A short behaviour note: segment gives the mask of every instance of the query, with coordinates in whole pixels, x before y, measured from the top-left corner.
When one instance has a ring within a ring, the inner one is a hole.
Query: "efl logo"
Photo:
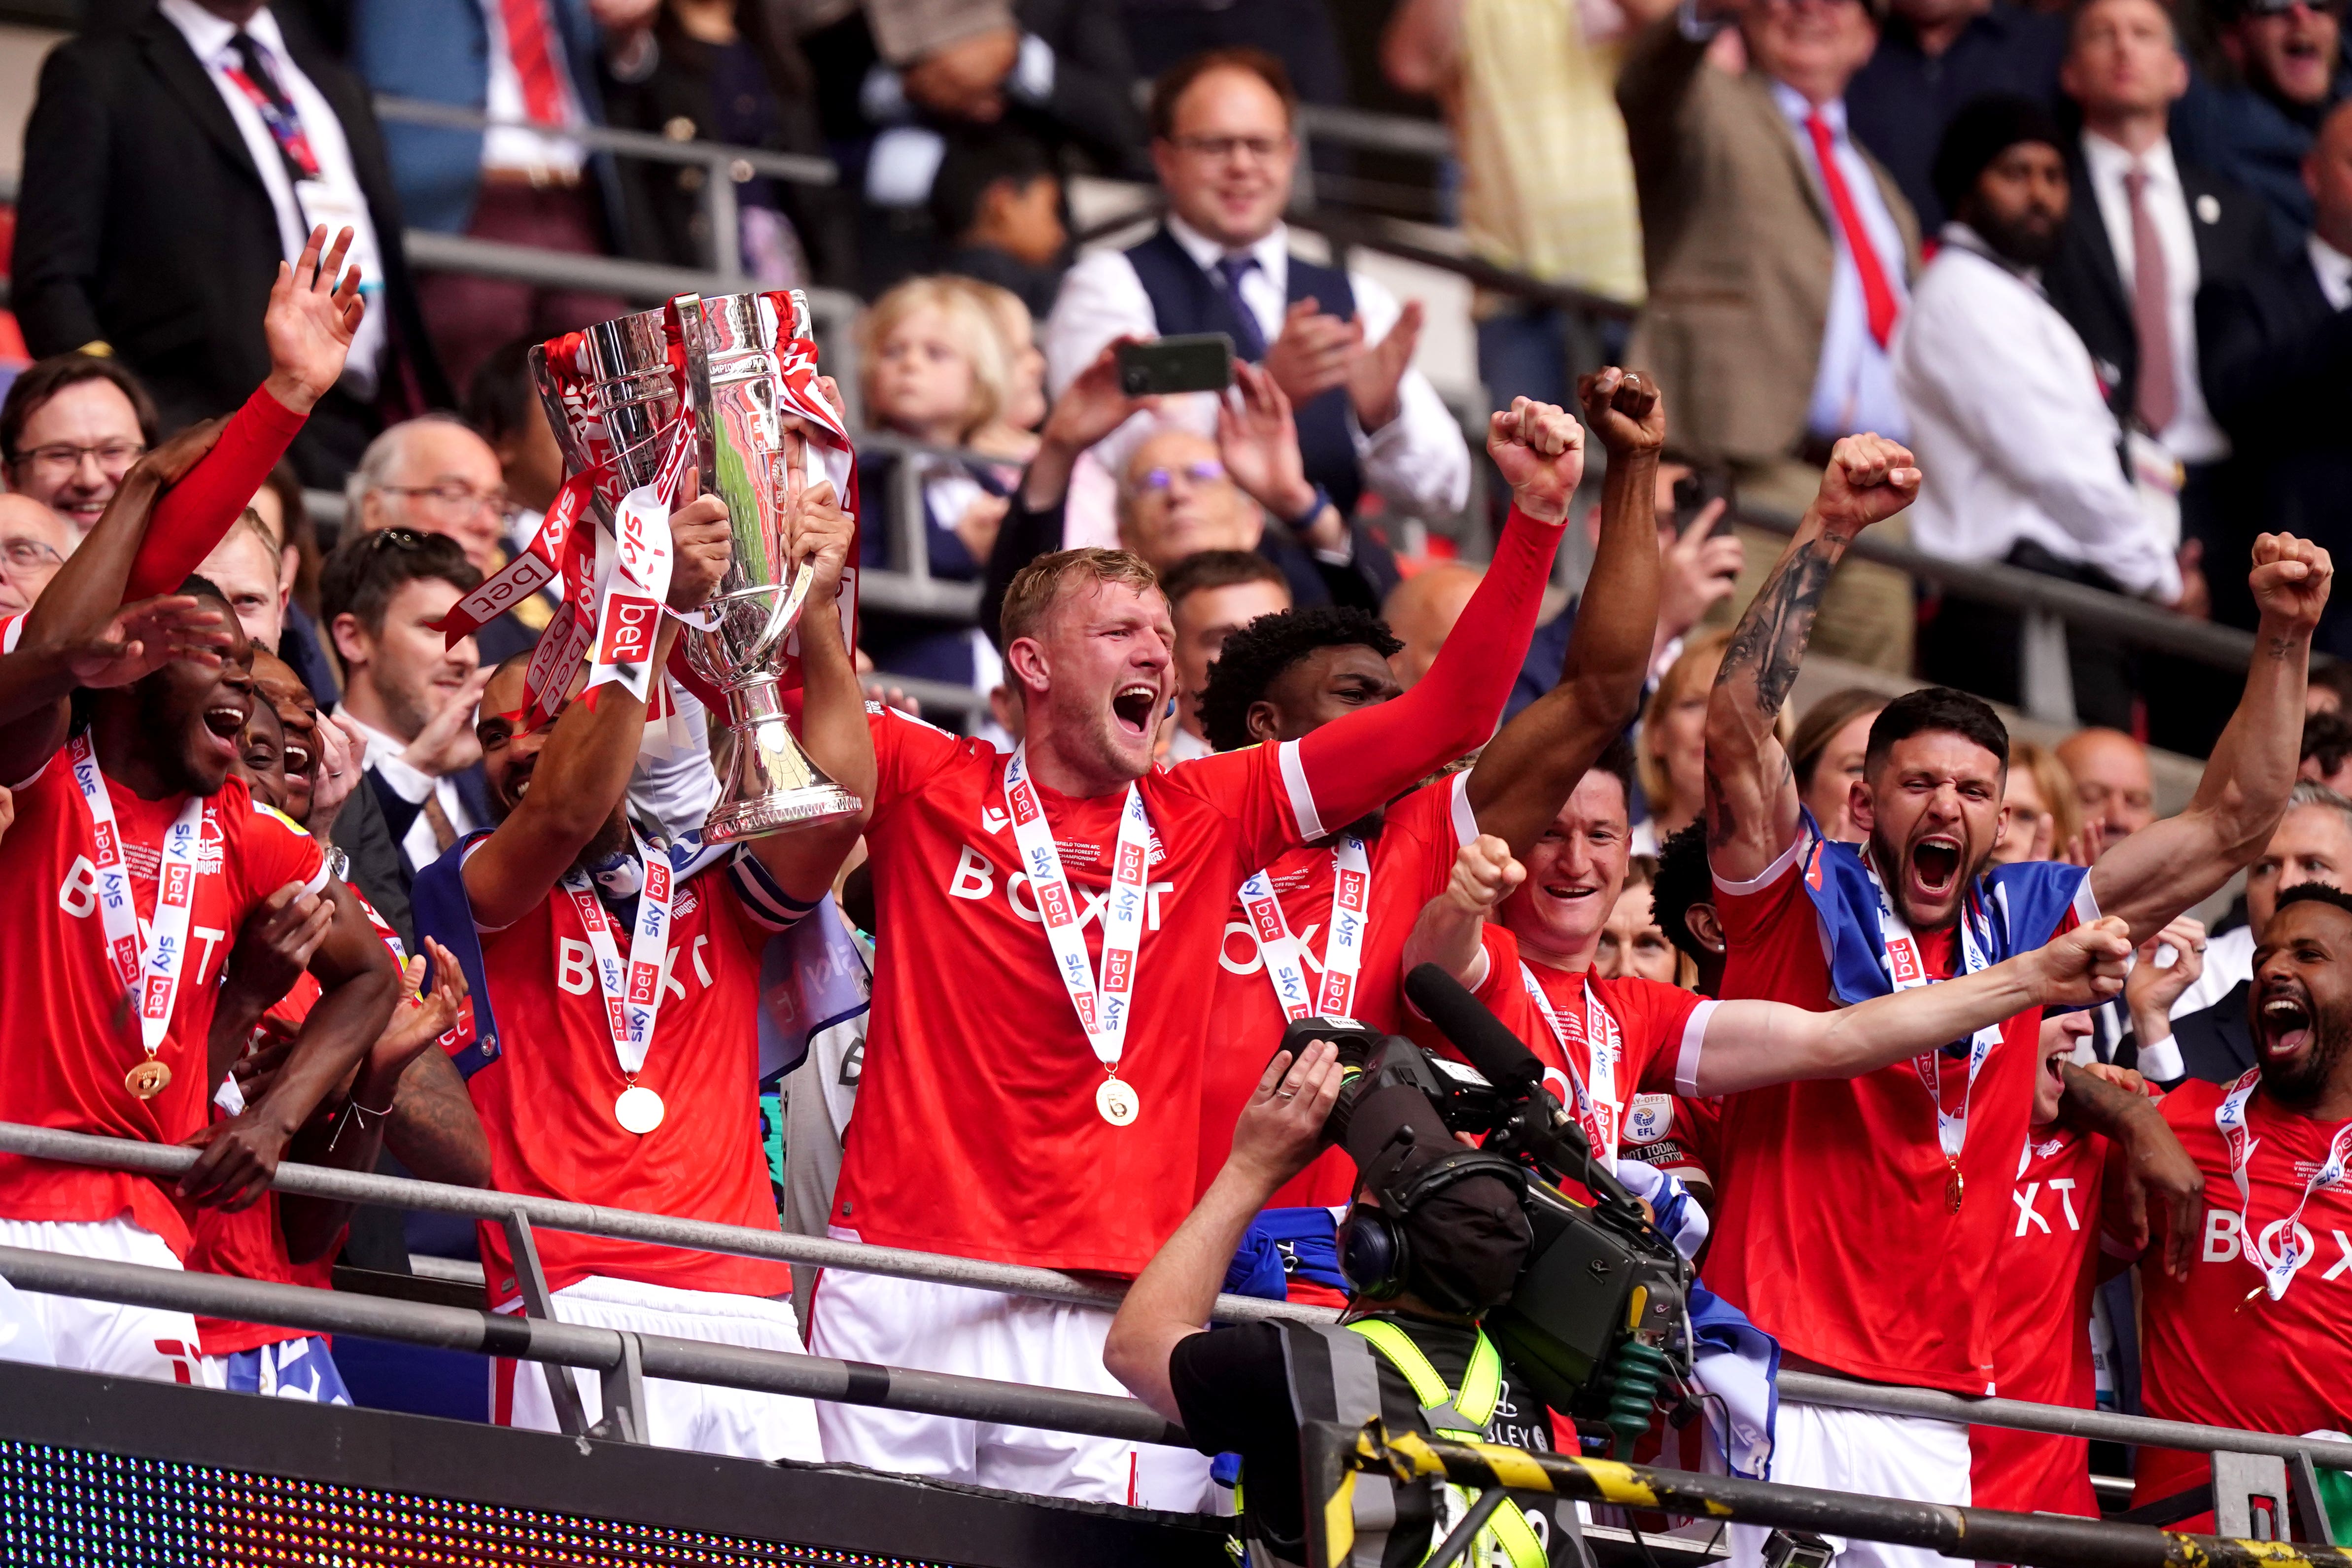
[[[597,662],[601,664],[644,664],[649,662],[659,623],[660,605],[648,596],[615,593],[609,595],[605,602]]]

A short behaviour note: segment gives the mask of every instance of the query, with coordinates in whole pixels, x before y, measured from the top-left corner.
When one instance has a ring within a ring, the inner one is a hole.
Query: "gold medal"
[[[1946,1190],[1947,1209],[1956,1214],[1961,1209],[1964,1194],[1964,1180],[1956,1164],[1950,1171]]]
[[[663,1101],[656,1092],[641,1086],[631,1085],[616,1100],[614,1110],[617,1122],[624,1130],[641,1136],[650,1133],[662,1123],[666,1110]]]
[[[1139,1100],[1131,1086],[1122,1079],[1113,1077],[1108,1079],[1099,1086],[1096,1096],[1098,1112],[1107,1122],[1118,1128],[1131,1124],[1139,1113]]]
[[[132,1068],[125,1076],[125,1086],[133,1096],[142,1100],[152,1100],[171,1083],[173,1075],[169,1068],[159,1060],[150,1058]]]

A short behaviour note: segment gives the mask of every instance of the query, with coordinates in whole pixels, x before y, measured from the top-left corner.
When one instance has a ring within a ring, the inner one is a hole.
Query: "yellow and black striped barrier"
[[[1302,1434],[1310,1568],[1340,1568],[1355,1541],[1355,1492],[1359,1477],[1379,1474],[1400,1483],[1441,1480],[1483,1491],[1498,1488],[1531,1500],[1547,1495],[1664,1513],[1928,1548],[1959,1560],[2048,1568],[2352,1568],[2352,1553],[2336,1547],[2189,1535],[2147,1526],[1947,1506],[1654,1468],[1407,1433],[1390,1434],[1377,1419],[1360,1427],[1311,1422]]]

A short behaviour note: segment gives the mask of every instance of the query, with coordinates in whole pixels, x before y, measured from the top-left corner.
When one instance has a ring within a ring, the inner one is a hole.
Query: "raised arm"
[[[1633,721],[1642,698],[1657,618],[1662,571],[1654,515],[1656,472],[1666,429],[1663,399],[1650,380],[1612,367],[1581,379],[1580,389],[1586,422],[1599,435],[1609,458],[1601,504],[1601,539],[1563,660],[1560,682],[1508,722],[1482,753],[1467,782],[1468,795],[1480,828],[1503,839],[1515,856],[1528,853],[1607,744]],[[1528,505],[1515,481],[1515,499]]]
[[[2297,773],[2311,637],[2328,599],[2333,565],[2327,550],[2289,534],[2263,534],[2254,542],[2250,585],[2260,612],[2253,655],[2242,700],[2211,752],[2190,806],[2179,816],[2152,823],[2108,849],[2091,870],[2091,889],[2099,909],[2127,921],[2135,941],[2143,941],[2212,892],[2260,854],[2283,815]]]
[[[1722,660],[1709,701],[1706,732],[1706,827],[1710,864],[1717,874],[1733,882],[1754,880],[1796,842],[1801,802],[1791,765],[1775,734],[1775,725],[1799,669],[1830,575],[1862,530],[1901,510],[1916,499],[1921,476],[1908,449],[1874,435],[1845,437],[1836,444],[1814,501],[1769,576],[1738,624]]]
[[[1745,1000],[1719,1002],[1707,1016],[1700,1051],[1688,1082],[1676,1083],[1681,1091],[1708,1097],[1798,1079],[1853,1077],[1931,1050],[2028,1009],[2095,1004],[2120,992],[2130,948],[2121,921],[2109,918],[2064,932],[2051,943],[1962,978],[1906,989],[1832,1012],[1814,1012],[1775,1002]]]
[[[1324,725],[1298,742],[1297,760],[1322,822],[1335,826],[1351,821],[1491,739],[1528,644],[1582,461],[1582,428],[1562,411],[1522,398],[1490,417],[1489,450],[1500,463],[1547,475],[1523,500],[1515,499],[1489,568],[1424,679],[1394,700],[1360,710]]]
[[[463,864],[464,887],[479,927],[498,930],[535,908],[612,816],[625,796],[644,731],[646,707],[619,681],[599,688],[596,702],[569,701],[531,767],[529,791]],[[693,611],[710,596],[732,552],[724,501],[711,495],[691,501],[672,513],[673,565],[667,604],[673,610]],[[651,658],[654,670],[664,668],[675,641],[677,621],[666,614]],[[485,733],[485,746],[502,742],[498,735]]]
[[[319,398],[336,384],[363,311],[358,268],[341,269],[352,232],[344,228],[329,249],[327,230],[314,227],[300,258],[291,268],[282,262],[262,324],[273,367],[269,375],[231,419],[212,450],[159,504],[132,568],[124,596],[136,599],[168,591],[184,580],[225,537],[289,446]]]
[[[1409,973],[1423,963],[1436,963],[1466,989],[1476,992],[1486,978],[1487,963],[1481,937],[1486,916],[1524,882],[1527,871],[1500,837],[1484,834],[1458,850],[1445,889],[1423,907],[1403,951],[1401,973]]]
[[[830,483],[821,483],[798,499],[791,518],[791,554],[814,574],[799,626],[803,689],[801,740],[811,759],[827,776],[865,804],[860,816],[751,840],[746,847],[788,896],[811,904],[830,890],[835,874],[859,836],[876,801],[877,768],[872,735],[854,661],[842,636],[836,603],[845,560],[856,525],[837,504]]]

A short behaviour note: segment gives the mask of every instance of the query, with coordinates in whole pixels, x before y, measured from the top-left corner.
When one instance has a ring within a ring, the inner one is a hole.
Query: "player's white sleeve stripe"
[[[1475,813],[1467,795],[1470,770],[1465,768],[1454,774],[1449,782],[1449,806],[1451,818],[1458,847],[1469,846],[1480,836]]]
[[[1813,841],[1810,836],[1801,832],[1797,839],[1754,879],[1747,881],[1735,881],[1711,872],[1715,887],[1720,891],[1737,896],[1755,892],[1771,884],[1811,848]]]
[[[739,848],[728,868],[752,916],[763,925],[780,931],[794,925],[816,906],[794,900],[779,886],[764,867],[745,848]]]
[[[323,857],[314,874],[304,884],[305,894],[316,895],[324,889],[331,879],[331,871]]]
[[[1715,1000],[1704,1000],[1696,1006],[1686,1023],[1676,1060],[1675,1080],[1677,1092],[1686,1097],[1701,1098],[1696,1077],[1707,1025],[1713,1012],[1720,1004]]]
[[[12,654],[17,651],[26,616],[21,613],[0,622],[0,654]]]
[[[40,766],[22,779],[6,781],[4,786],[12,791],[26,789],[39,780],[46,773],[58,753],[52,753],[51,757],[43,761]]]
[[[1299,742],[1280,742],[1277,752],[1280,771],[1301,841],[1310,842],[1323,837],[1326,832],[1299,757]]]
[[[956,741],[960,738],[929,722],[896,707],[869,700],[866,705],[869,714],[878,712],[889,717],[924,728],[952,741]]]
[[[2092,876],[2086,874],[2080,883],[2073,901],[2073,910],[2078,921],[2086,926],[2103,918],[2094,891]]]
[[[462,887],[463,867],[490,841],[493,835],[483,834],[463,847],[459,864]],[[473,921],[477,933],[490,934],[506,930],[512,924],[496,926],[487,925],[477,915]],[[468,912],[473,911],[469,895],[467,899]],[[551,898],[553,889],[547,895]]]

